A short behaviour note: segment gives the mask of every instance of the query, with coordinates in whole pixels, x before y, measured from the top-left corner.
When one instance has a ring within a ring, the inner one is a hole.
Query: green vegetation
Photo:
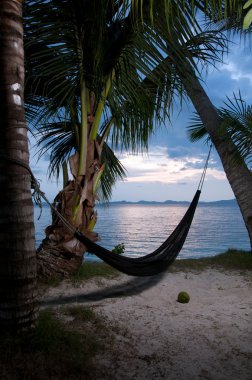
[[[125,247],[123,243],[116,245],[112,250],[112,252],[117,254],[121,254],[125,251]]]
[[[104,321],[102,317],[95,313],[93,309],[80,305],[78,306],[70,306],[66,308],[65,309],[66,314],[69,315],[79,322],[93,322],[91,323],[95,325],[95,327],[100,327],[104,325]]]
[[[252,22],[252,0],[249,0],[244,4],[243,9],[248,9],[248,10],[244,18],[243,23],[243,28],[246,29],[247,29],[251,26]]]
[[[93,362],[93,357],[103,349],[102,338],[102,333],[105,329],[102,319],[94,313],[91,309],[80,307],[72,307],[68,309],[61,308],[55,311],[46,310],[41,312],[39,316],[37,325],[31,332],[27,332],[15,337],[7,335],[1,337],[0,346],[0,379],[11,380],[21,379],[30,380],[35,379],[39,380],[50,379],[83,379],[87,380],[95,378],[95,366]],[[69,322],[69,314],[73,317],[72,322]],[[64,323],[64,317],[68,324]],[[81,319],[82,323],[78,323]]]
[[[250,252],[243,251],[232,249],[230,249],[225,252],[215,256],[206,258],[194,259],[177,260],[173,265],[171,269],[172,271],[189,270],[202,270],[212,268],[214,267],[231,270],[252,270],[252,253]]]
[[[97,277],[109,278],[113,278],[118,276],[121,274],[117,270],[108,265],[104,263],[96,262],[84,262],[83,264],[76,272],[71,278],[73,281],[77,281],[86,280]]]
[[[252,253],[233,249],[230,249],[225,252],[215,256],[205,258],[176,260],[172,266],[168,270],[172,272],[180,271],[197,270],[201,271],[205,269],[213,268],[217,268],[231,270],[252,270]],[[77,281],[88,280],[92,278],[114,278],[120,275],[120,272],[106,264],[101,262],[85,262],[82,266],[75,274],[72,278],[73,282]]]

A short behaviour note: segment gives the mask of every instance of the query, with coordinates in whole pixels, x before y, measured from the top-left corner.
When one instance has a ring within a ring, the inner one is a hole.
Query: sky
[[[172,125],[168,122],[154,134],[150,140],[148,154],[135,156],[120,152],[119,157],[127,172],[127,178],[123,181],[119,181],[114,188],[111,201],[119,201],[123,200],[136,202],[140,200],[155,201],[173,200],[178,201],[191,201],[198,185],[209,149],[204,142],[191,143],[188,139],[185,128],[190,124],[190,119],[193,115],[194,109],[190,103],[183,105],[182,109],[175,110],[172,120]],[[220,64],[215,68],[209,68],[208,72],[204,79],[204,87],[213,104],[218,107],[224,104],[227,96],[231,98],[240,90],[243,99],[252,105],[252,76],[251,53],[248,42],[237,43],[230,46],[230,54],[224,57],[224,64]],[[235,198],[227,180],[216,151],[212,150],[209,165],[201,197],[201,201],[213,201]],[[40,180],[41,188],[51,201],[63,185],[47,178],[48,155],[41,158],[38,162],[31,142],[31,167],[36,177]]]

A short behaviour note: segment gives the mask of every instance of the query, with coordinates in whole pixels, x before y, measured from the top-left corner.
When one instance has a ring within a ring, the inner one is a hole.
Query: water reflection
[[[98,207],[98,221],[96,226],[96,230],[99,234],[101,238],[101,244],[106,248],[111,249],[118,244],[124,243],[127,254],[142,255],[149,253],[156,249],[170,234],[174,230],[186,211],[187,207],[182,205],[112,205],[106,208]],[[250,249],[248,236],[238,206],[211,206],[199,205],[196,211],[193,223],[183,248],[179,256],[181,258],[188,258],[210,256],[217,254],[229,248],[241,248],[246,250]],[[36,242],[37,247],[44,236],[43,230],[50,222],[50,211],[48,207],[44,207],[40,221],[35,219],[36,231]],[[35,206],[35,217],[39,214]]]

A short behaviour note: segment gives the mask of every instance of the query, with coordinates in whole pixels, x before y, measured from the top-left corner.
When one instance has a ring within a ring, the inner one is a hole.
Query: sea
[[[124,254],[136,256],[150,253],[160,246],[167,238],[175,228],[188,208],[187,204],[180,203],[172,204],[151,204],[146,203],[142,204],[113,203],[108,206],[97,206],[98,220],[94,230],[100,235],[100,240],[99,244],[110,250],[120,244],[124,244],[125,248]],[[226,202],[199,203],[186,241],[179,255],[178,259],[193,258],[199,258],[213,256],[225,251],[230,248],[248,250],[250,250],[249,238],[238,206],[235,201],[231,202]],[[35,205],[35,228],[36,246],[38,247],[41,241],[44,237],[44,230],[46,226],[50,224],[51,217],[50,208],[47,206],[43,206],[42,213],[39,219],[39,208]],[[99,260],[93,255],[87,254],[86,259],[92,261]]]

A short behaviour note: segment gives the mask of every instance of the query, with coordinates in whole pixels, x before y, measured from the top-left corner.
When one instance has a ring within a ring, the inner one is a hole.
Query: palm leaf
[[[219,131],[220,136],[225,139],[231,139],[236,146],[240,155],[239,158],[236,154],[235,160],[239,161],[241,156],[249,165],[252,161],[252,106],[247,104],[242,98],[240,91],[237,97],[234,93],[233,99],[227,97],[227,101],[225,102],[225,106],[218,109],[219,115],[222,121],[220,130]],[[210,139],[203,124],[197,114],[195,114],[192,120],[192,124],[188,128],[188,133],[189,139],[193,142],[203,138]]]
[[[108,202],[112,195],[112,190],[114,186],[118,180],[122,180],[125,178],[126,174],[125,168],[123,166],[120,161],[116,156],[111,148],[105,143],[102,153],[101,161],[105,166],[105,168],[98,186],[97,193],[96,191],[99,201],[104,202]]]

